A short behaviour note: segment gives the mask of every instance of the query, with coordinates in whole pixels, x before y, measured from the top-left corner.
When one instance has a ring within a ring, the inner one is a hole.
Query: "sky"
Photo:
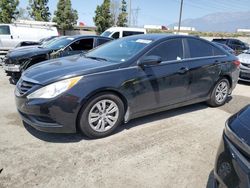
[[[149,25],[164,25],[166,26],[173,23],[178,22],[180,5],[181,0],[131,0],[131,5],[132,9],[138,9],[138,13],[137,20],[138,26]],[[206,15],[211,13],[222,12],[229,12],[250,11],[250,0],[183,0],[183,11],[182,20],[192,18],[198,18]],[[72,4],[72,8],[76,9],[78,12],[79,21],[84,23],[88,26],[94,26],[93,19],[95,13],[96,6],[101,4],[104,0],[71,0]],[[58,0],[49,0],[48,5],[53,16]],[[27,7],[28,3],[28,0],[20,0],[19,6],[23,8]],[[129,0],[126,1],[129,2]]]

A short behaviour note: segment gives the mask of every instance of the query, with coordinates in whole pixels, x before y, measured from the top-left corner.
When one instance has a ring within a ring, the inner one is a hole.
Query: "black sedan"
[[[15,91],[17,107],[24,121],[42,131],[72,133],[78,129],[88,136],[94,138],[99,138],[111,134],[117,126],[134,118],[161,111],[199,102],[206,101],[212,106],[219,106],[224,104],[237,83],[239,74],[239,63],[236,57],[210,42],[196,37],[172,35],[150,34],[152,35],[137,35],[116,40],[106,44],[86,54],[52,60],[35,66],[25,71],[18,83]]]
[[[14,79],[18,79],[23,71],[37,63],[53,58],[63,57],[66,56],[73,55],[85,52],[90,50],[98,46],[107,42],[111,41],[112,39],[105,37],[98,36],[80,35],[66,37],[60,37],[53,40],[53,39],[47,42],[40,46],[28,47],[23,48],[10,51],[6,56],[4,61],[4,68],[7,73],[11,75]]]
[[[248,105],[239,112],[234,115],[226,122],[226,126],[217,154],[214,172],[214,183],[213,188],[221,187],[236,188],[236,187],[243,188],[250,188],[250,105]]]

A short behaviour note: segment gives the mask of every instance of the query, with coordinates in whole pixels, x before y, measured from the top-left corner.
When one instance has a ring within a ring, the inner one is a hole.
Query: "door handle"
[[[190,70],[186,67],[183,67],[179,69],[178,72],[180,74],[184,74],[188,71]]]

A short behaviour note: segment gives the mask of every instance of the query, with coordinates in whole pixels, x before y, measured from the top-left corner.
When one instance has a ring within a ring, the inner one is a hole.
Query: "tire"
[[[228,79],[224,78],[220,80],[216,84],[213,89],[209,100],[207,101],[208,105],[213,106],[211,107],[216,107],[224,105],[226,102],[229,94],[230,86]]]
[[[80,131],[88,137],[91,138],[100,138],[105,137],[109,135],[114,131],[116,127],[122,124],[124,117],[124,111],[125,113],[123,101],[117,96],[111,93],[100,93],[91,98],[89,102],[84,106],[80,112],[79,117],[79,123],[78,123]]]

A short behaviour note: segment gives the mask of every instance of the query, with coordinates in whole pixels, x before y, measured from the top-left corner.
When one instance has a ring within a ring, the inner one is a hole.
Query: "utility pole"
[[[179,19],[178,30],[178,34],[180,31],[181,24],[182,14],[183,4],[183,0],[181,0],[180,10]]]

